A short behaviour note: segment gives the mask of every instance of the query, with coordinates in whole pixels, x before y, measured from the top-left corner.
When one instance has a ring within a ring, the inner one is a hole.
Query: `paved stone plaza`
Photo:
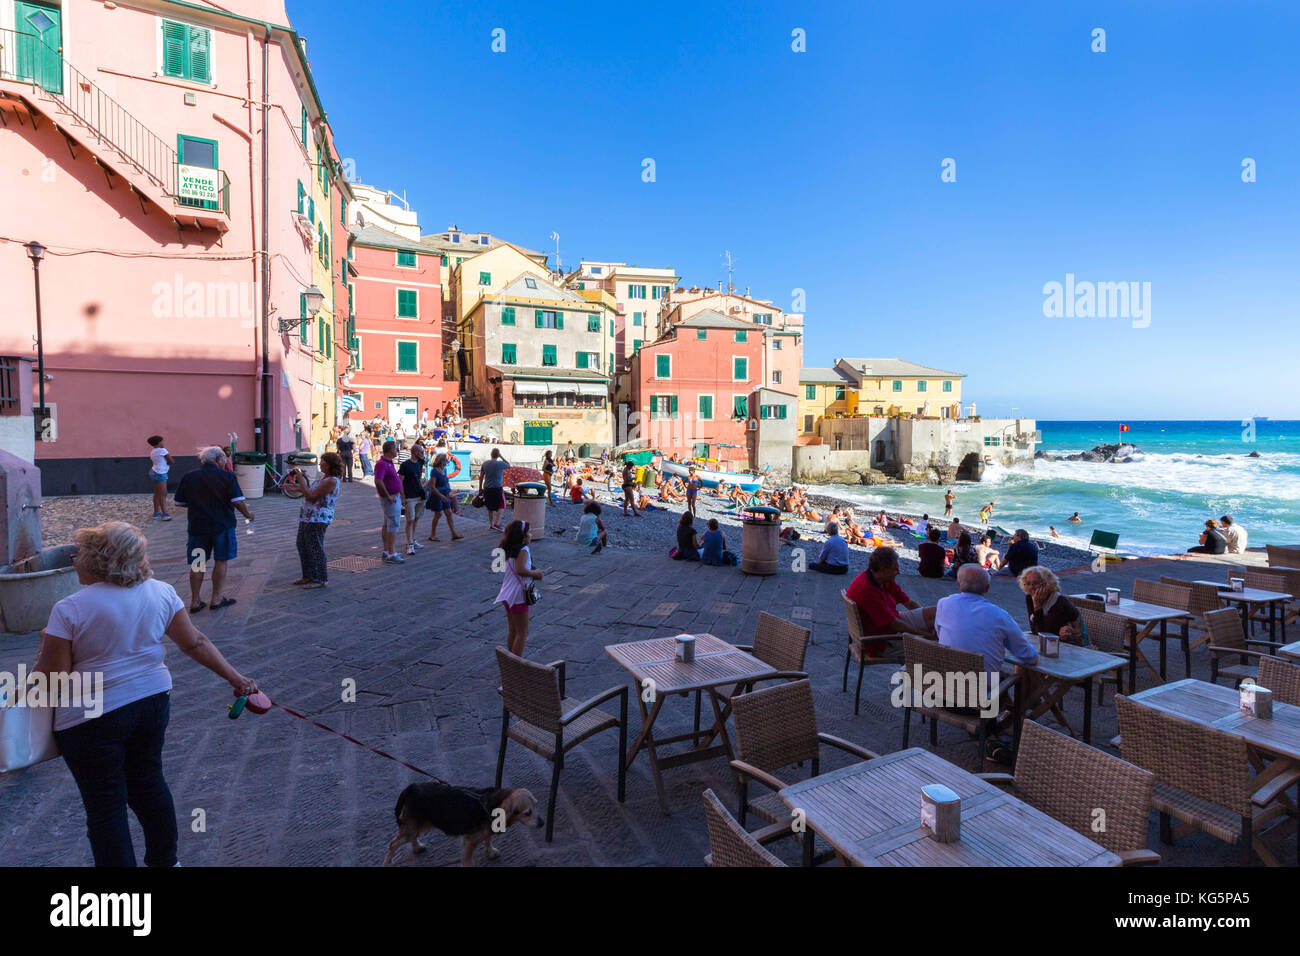
[[[505,644],[504,611],[492,605],[501,578],[490,567],[497,538],[478,511],[462,517],[465,541],[431,544],[401,567],[379,562],[379,509],[369,484],[346,484],[326,545],[331,567],[329,588],[306,592],[288,584],[300,573],[294,543],[298,504],[274,496],[250,503],[257,516],[255,536],[242,536],[226,589],[237,605],[194,616],[199,627],[273,699],[457,784],[486,786],[493,780],[501,717],[494,647]],[[229,687],[167,644],[174,685],[165,769],[177,804],[183,865],[379,865],[394,829],[393,806],[402,787],[423,777],[280,711],[228,720]],[[821,729],[885,753],[901,747],[901,714],[889,705],[888,667],[867,668],[860,717],[852,714],[852,694],[840,692],[846,633],[838,592],[851,579],[788,571],[766,578],[669,560],[659,554],[610,549],[596,556],[548,533],[533,548],[535,566],[547,570],[543,600],[534,610],[526,656],[536,661],[568,660],[569,696],[582,698],[630,680],[602,649],[609,644],[686,632],[708,632],[730,641],[749,644],[760,610],[801,622],[814,631],[808,658]],[[630,768],[626,804],[616,803],[616,733],[605,733],[571,750],[561,782],[553,844],[538,830],[512,830],[498,841],[502,865],[699,865],[708,849],[700,793],[711,786],[732,806],[737,794],[722,758],[664,772],[672,815],[662,813],[644,753]],[[61,760],[0,777],[0,841],[5,865],[87,865],[92,862],[79,795]],[[187,598],[183,508],[174,522],[141,521],[151,542],[155,573]],[[1129,591],[1133,577],[1223,577],[1224,568],[1184,560],[1112,565],[1105,582]],[[1203,835],[1192,835],[1174,848],[1159,846],[1154,814],[1148,843],[1173,864],[1227,865],[1238,859],[1234,849]],[[544,805],[551,766],[520,746],[510,745],[505,784],[529,787]],[[954,728],[942,727],[938,753],[972,770],[980,769],[975,744]],[[429,852],[414,860],[402,849],[398,864],[447,866],[459,863],[459,841],[433,834]],[[33,662],[39,635],[0,638],[0,669]],[[926,605],[955,590],[952,583],[906,575],[898,583]],[[689,730],[692,703],[681,697],[665,704],[656,731]],[[1094,708],[1094,742],[1102,746],[1117,732],[1110,688],[1103,706]],[[998,580],[991,596],[1024,622],[1023,596],[1012,581]],[[1295,863],[1294,824],[1287,822],[1269,838],[1284,862]],[[1067,718],[1081,725],[1081,693],[1067,697]],[[627,519],[610,507],[603,515],[613,537]],[[1194,652],[1193,676],[1209,679],[1208,656]],[[1171,642],[1170,675],[1181,677],[1184,662]],[[564,504],[549,513],[576,524],[577,509]],[[357,702],[341,702],[347,678],[356,681]],[[1097,588],[1096,581],[1066,580],[1065,591]],[[839,767],[848,757],[830,750],[822,768]],[[924,745],[929,733],[913,722],[913,745]],[[206,831],[192,832],[197,817],[205,817]],[[798,858],[792,840],[780,855]],[[640,726],[633,704],[631,734]],[[865,563],[856,553],[852,574]]]

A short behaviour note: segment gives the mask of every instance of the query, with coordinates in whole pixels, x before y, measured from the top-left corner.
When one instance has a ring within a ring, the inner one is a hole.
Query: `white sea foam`
[[[1126,489],[1145,489],[1222,499],[1235,497],[1262,498],[1300,501],[1300,455],[1276,454],[1256,459],[1240,456],[1197,456],[1184,454],[1147,454],[1144,460],[1124,464],[1038,460],[1033,465],[1008,468],[997,465],[987,466],[982,483],[993,486],[1030,479],[1067,481]]]

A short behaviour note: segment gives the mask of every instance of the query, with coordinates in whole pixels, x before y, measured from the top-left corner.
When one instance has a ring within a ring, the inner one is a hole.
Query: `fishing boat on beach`
[[[719,443],[701,443],[707,446],[705,455],[682,462],[677,462],[663,459],[660,465],[664,474],[678,477],[684,480],[688,477],[690,467],[694,467],[697,476],[705,487],[714,488],[721,482],[737,486],[747,493],[753,493],[762,489],[763,475],[735,470],[723,456],[721,449],[739,448],[743,446]],[[708,455],[708,448],[719,448],[718,457],[714,458]]]

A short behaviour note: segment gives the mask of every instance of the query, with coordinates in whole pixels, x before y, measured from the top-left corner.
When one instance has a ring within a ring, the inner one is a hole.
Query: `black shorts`
[[[502,488],[484,488],[482,493],[484,498],[484,502],[486,509],[492,511],[499,511],[503,510],[504,502],[504,493]]]

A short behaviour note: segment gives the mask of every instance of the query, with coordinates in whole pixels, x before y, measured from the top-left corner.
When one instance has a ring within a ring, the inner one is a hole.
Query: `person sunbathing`
[[[713,496],[715,497],[724,499],[730,497],[728,490],[731,486],[726,481],[719,481],[713,492]]]
[[[806,506],[800,515],[805,519],[811,522],[819,522],[823,521],[823,516],[813,508],[810,506]]]
[[[684,494],[679,489],[680,483],[677,478],[674,478],[663,486],[660,493],[660,499],[664,501],[676,502],[680,502],[684,500]]]
[[[662,510],[660,506],[653,505],[645,494],[644,490],[638,488],[637,495],[637,506],[638,510],[649,511]]]
[[[745,506],[750,500],[751,496],[745,492],[742,488],[737,485],[732,485],[728,493],[727,497],[738,506]]]

